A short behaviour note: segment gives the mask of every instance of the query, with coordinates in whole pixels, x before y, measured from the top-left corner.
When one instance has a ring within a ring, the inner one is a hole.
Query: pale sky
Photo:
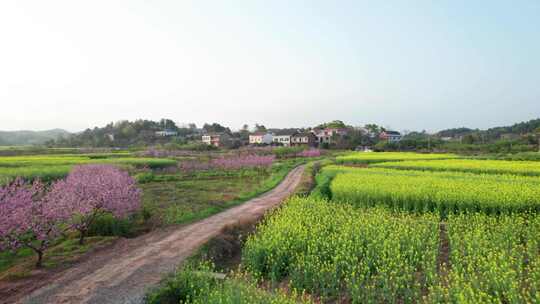
[[[237,129],[243,124],[261,123],[268,127],[309,126],[338,118],[353,125],[375,123],[401,130],[433,130],[464,126],[483,128],[508,124],[540,117],[540,1],[409,1],[257,1],[253,0],[209,1],[115,1],[0,0],[0,130],[64,128],[73,132],[123,119],[157,119],[165,117],[178,122],[218,122]]]

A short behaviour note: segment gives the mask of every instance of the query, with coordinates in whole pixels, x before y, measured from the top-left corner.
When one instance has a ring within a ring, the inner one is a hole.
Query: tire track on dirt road
[[[49,282],[44,282],[42,286],[18,301],[22,303],[141,303],[147,289],[158,284],[163,275],[174,270],[178,265],[195,252],[201,246],[213,237],[219,234],[224,227],[245,219],[256,219],[291,195],[300,182],[304,169],[303,165],[292,170],[282,182],[274,189],[247,202],[200,221],[174,229],[151,232],[138,238],[121,240],[110,248],[98,253],[81,263],[59,274]]]

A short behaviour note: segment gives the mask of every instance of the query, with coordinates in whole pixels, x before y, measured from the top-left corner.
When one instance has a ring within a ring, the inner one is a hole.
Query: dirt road
[[[146,290],[158,283],[164,274],[173,271],[175,267],[195,252],[198,248],[220,232],[222,228],[243,219],[258,218],[291,194],[299,183],[304,169],[303,165],[291,171],[284,181],[274,189],[259,197],[253,199],[243,204],[195,223],[178,228],[152,232],[138,238],[121,240],[111,247],[96,254],[85,261],[59,274],[50,282],[43,282],[43,286],[21,299],[18,303],[141,303]]]

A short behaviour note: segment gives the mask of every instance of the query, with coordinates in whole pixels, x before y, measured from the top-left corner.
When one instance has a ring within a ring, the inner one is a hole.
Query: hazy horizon
[[[488,1],[418,1],[413,7],[409,1],[374,2],[346,1],[239,1],[232,5],[210,1],[159,1],[148,3],[141,1],[7,1],[0,2],[0,36],[3,45],[0,49],[0,130],[45,130],[59,128],[74,132],[120,120],[169,118],[177,122],[202,124],[216,122],[238,130],[245,122],[251,126],[257,123],[270,127],[305,127],[336,119],[355,125],[374,123],[400,130],[438,130],[457,127],[486,128],[511,124],[540,117],[540,16],[540,1],[522,1],[503,3]]]

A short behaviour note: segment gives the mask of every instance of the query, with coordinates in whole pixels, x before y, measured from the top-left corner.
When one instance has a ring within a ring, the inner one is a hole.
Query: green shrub
[[[156,177],[152,172],[144,172],[136,175],[135,177],[138,183],[146,183],[155,181]]]
[[[272,151],[276,157],[281,159],[289,157],[293,157],[297,154],[303,151],[305,149],[302,147],[277,147],[272,150]]]
[[[204,265],[200,267],[199,271],[195,271],[195,267],[191,265],[178,269],[178,270],[163,281],[158,288],[150,291],[145,298],[145,303],[152,304],[169,304],[188,303],[200,296],[202,292],[206,293],[216,285],[216,281],[204,274],[204,272],[208,272],[212,269],[209,265]]]
[[[89,236],[117,236],[128,237],[133,234],[134,222],[134,218],[132,217],[124,219],[117,219],[108,213],[97,218],[90,227],[88,233]]]

